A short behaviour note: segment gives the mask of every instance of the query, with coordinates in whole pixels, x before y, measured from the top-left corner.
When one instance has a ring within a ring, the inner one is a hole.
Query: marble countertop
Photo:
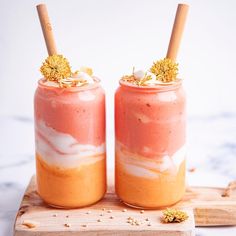
[[[188,168],[196,168],[195,172],[188,172],[188,183],[192,185],[213,186],[225,187],[229,181],[236,179],[236,114],[230,113],[222,113],[215,115],[198,117],[196,116],[190,117],[188,121]],[[33,119],[21,116],[0,116],[0,128],[1,132],[0,139],[0,215],[0,236],[11,236],[13,231],[13,227],[15,216],[19,206],[22,197],[30,178],[35,173],[34,154],[34,144]],[[224,234],[228,236],[236,235],[236,227],[196,227],[196,236],[215,235],[215,236]],[[113,167],[113,142],[109,140],[113,140],[112,134],[112,130],[108,130],[108,169]]]

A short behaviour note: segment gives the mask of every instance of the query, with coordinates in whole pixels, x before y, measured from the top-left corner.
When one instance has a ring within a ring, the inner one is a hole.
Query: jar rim
[[[179,79],[175,81],[172,83],[164,84],[160,84],[148,86],[140,86],[133,84],[130,83],[122,80],[121,78],[119,81],[120,86],[125,88],[127,89],[134,90],[142,92],[150,92],[161,91],[165,91],[174,90],[178,88],[182,85],[182,79]]]
[[[57,90],[63,92],[61,91],[70,92],[75,92],[88,90],[96,88],[100,86],[100,79],[94,76],[92,77],[95,82],[93,83],[88,84],[84,86],[77,86],[65,88],[63,87],[56,87],[48,85],[42,82],[45,81],[45,78],[42,78],[38,80],[38,86],[45,89],[50,90]]]

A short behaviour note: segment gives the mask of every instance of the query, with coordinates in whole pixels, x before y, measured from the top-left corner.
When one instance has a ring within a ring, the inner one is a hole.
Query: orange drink
[[[80,87],[59,87],[57,83],[49,81],[43,79],[39,81],[34,100],[35,114],[36,159],[36,168],[37,190],[39,194],[45,202],[56,207],[69,208],[81,207],[89,205],[96,202],[102,198],[106,190],[106,160],[105,137],[105,96],[98,79],[94,78],[92,82]]]
[[[164,84],[157,84],[145,86],[138,86],[134,84],[120,80],[120,85],[115,94],[115,136],[116,140],[115,147],[115,186],[116,192],[120,199],[129,205],[142,208],[159,208],[171,205],[179,201],[183,196],[185,189],[185,159],[186,155],[185,146],[185,125],[186,121],[185,108],[185,94],[180,81]]]

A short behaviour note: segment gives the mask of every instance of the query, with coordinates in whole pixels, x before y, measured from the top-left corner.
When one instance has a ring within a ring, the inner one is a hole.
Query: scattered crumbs
[[[127,209],[123,209],[122,212],[127,212]]]
[[[108,217],[111,219],[114,219],[114,217],[112,216]]]
[[[106,212],[111,213],[112,213],[112,210],[110,209]]]
[[[84,224],[80,226],[84,227],[88,227],[87,226],[86,224]]]
[[[164,223],[179,223],[184,221],[188,219],[188,216],[186,212],[176,209],[172,209],[168,208],[162,212],[163,214],[163,219]]]
[[[194,167],[190,168],[187,170],[190,172],[195,172],[196,170],[196,168]]]
[[[51,215],[54,217],[57,217],[59,215],[55,213],[56,214]]]
[[[127,223],[131,225],[132,225],[138,226],[142,223],[136,219],[132,217],[128,217],[127,219]]]
[[[66,218],[69,218],[69,215],[66,215]]]
[[[231,191],[236,189],[236,181],[231,181],[228,185],[224,190],[221,196],[224,197],[230,197],[231,193]]]
[[[71,228],[71,224],[69,223],[65,223],[64,226],[69,228],[70,226]]]
[[[87,211],[86,214],[91,214],[91,211]]]
[[[147,225],[147,226],[151,226],[151,225],[150,221]]]
[[[144,210],[141,210],[140,213],[143,214],[144,212]]]
[[[33,221],[28,220],[24,220],[22,224],[23,225],[29,228],[34,228],[39,224]]]
[[[147,219],[146,217],[145,221],[149,221],[148,217]]]
[[[101,219],[98,219],[97,222],[102,222]]]
[[[102,208],[102,211],[105,211],[106,209],[107,208]]]
[[[104,214],[102,213],[98,216],[104,216]]]

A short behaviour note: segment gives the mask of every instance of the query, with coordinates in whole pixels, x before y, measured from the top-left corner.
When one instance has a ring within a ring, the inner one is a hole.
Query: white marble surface
[[[230,180],[236,179],[236,114],[232,113],[220,113],[220,114],[204,117],[190,117],[188,123],[188,167],[196,167],[195,173],[188,173],[188,180],[189,184],[194,185],[221,186],[226,186]],[[33,122],[32,118],[17,116],[0,116],[0,142],[1,146],[0,151],[0,236],[11,236],[16,213],[26,186],[31,176],[35,172],[34,159],[34,143]],[[199,236],[212,235],[220,235],[224,234],[228,236],[232,236],[236,235],[236,227],[198,227],[195,234]],[[113,168],[113,142],[108,139],[108,164],[109,168]],[[109,134],[113,130],[108,130]]]

